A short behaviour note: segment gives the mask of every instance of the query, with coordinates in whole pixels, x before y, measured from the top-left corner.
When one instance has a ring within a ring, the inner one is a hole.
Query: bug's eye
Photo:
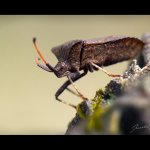
[[[61,67],[59,71],[62,71],[63,69],[63,67]]]
[[[66,71],[65,66],[60,66],[62,67],[58,70],[61,72],[65,71],[65,69]]]

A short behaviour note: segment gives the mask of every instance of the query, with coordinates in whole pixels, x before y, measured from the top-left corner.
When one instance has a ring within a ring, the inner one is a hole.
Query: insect
[[[58,61],[58,62],[55,67],[52,66],[47,62],[46,61],[36,45],[36,38],[33,38],[33,43],[38,54],[40,58],[37,58],[36,59],[36,64],[41,68],[49,72],[52,72],[59,78],[66,76],[68,77],[68,79],[57,91],[55,95],[56,99],[57,100],[63,103],[73,107],[75,108],[77,107],[64,101],[59,98],[59,97],[65,89],[66,89],[74,94],[78,95],[80,97],[84,100],[88,99],[77,89],[77,88],[74,83],[76,81],[83,77],[89,72],[100,70],[104,71],[106,74],[112,77],[118,77],[122,75],[119,75],[110,73],[101,67],[110,65],[127,60],[129,60],[137,56],[142,50],[144,46],[144,42],[138,39],[133,37],[121,36],[109,36],[107,37],[88,40],[75,40],[69,41],[65,43],[55,47],[51,49],[52,53],[57,57]],[[78,94],[75,93],[75,92],[68,88],[68,87],[71,83],[74,87]],[[45,65],[43,65],[39,63],[39,59],[43,61]],[[82,73],[80,72],[83,71]]]

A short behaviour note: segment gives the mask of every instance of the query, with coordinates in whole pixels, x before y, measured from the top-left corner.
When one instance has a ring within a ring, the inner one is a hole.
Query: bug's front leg
[[[75,73],[71,75],[70,74],[71,81],[68,79],[57,91],[55,95],[56,99],[57,100],[72,107],[76,109],[76,106],[73,105],[64,101],[59,98],[58,97],[62,94],[65,89],[67,89],[67,88],[71,83],[76,81],[81,78],[87,74],[87,70],[83,70],[85,71],[81,74],[77,73]],[[80,94],[79,97],[81,94],[80,92]],[[79,93],[79,90],[78,91]]]

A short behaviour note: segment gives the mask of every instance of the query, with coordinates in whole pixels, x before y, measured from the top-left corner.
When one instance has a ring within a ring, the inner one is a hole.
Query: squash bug
[[[58,62],[55,67],[53,67],[48,63],[46,61],[43,56],[40,52],[36,44],[36,38],[33,38],[33,43],[38,54],[40,58],[37,58],[36,61],[37,66],[49,72],[52,72],[59,78],[66,76],[68,77],[68,79],[57,91],[55,95],[56,99],[57,100],[75,108],[77,107],[64,101],[59,98],[58,98],[62,92],[66,89],[74,94],[78,95],[67,87],[71,84],[72,84],[77,92],[79,97],[80,97],[84,100],[88,99],[82,95],[79,91],[74,84],[74,82],[78,80],[84,76],[89,72],[100,70],[104,71],[106,74],[112,77],[118,77],[122,75],[118,75],[114,74],[108,72],[101,67],[110,65],[127,60],[133,59],[135,57],[141,52],[144,46],[144,42],[138,39],[133,37],[121,36],[109,36],[107,37],[88,40],[75,40],[69,41],[65,43],[55,47],[51,49],[52,53],[57,57],[58,61]],[[40,59],[43,61],[45,65],[40,64],[38,60]],[[83,71],[83,73],[79,72]]]

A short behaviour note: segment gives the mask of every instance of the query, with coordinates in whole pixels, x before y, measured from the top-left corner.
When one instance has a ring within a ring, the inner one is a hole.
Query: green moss
[[[102,115],[103,117],[104,109],[103,108],[97,107],[93,114],[88,118],[87,126],[86,127],[86,131],[89,132],[93,130],[99,130],[99,131],[103,130],[103,125],[101,119]]]
[[[109,108],[109,104],[108,106],[106,102],[106,105],[102,105],[101,103],[104,98],[106,95],[106,93],[108,97],[109,95],[109,101],[116,99],[117,96],[113,93],[113,90],[112,92],[108,91],[108,88],[105,88],[105,90],[99,89],[96,93],[95,97],[91,100],[91,104],[92,104],[93,111],[92,115],[87,118],[87,122],[85,131],[88,133],[92,132],[93,130],[98,132],[101,133],[104,131],[104,121],[103,119],[105,114]]]
[[[102,118],[100,117],[104,115],[103,114],[105,111],[105,109],[101,107],[100,103],[102,102],[102,99],[104,95],[104,91],[102,89],[98,89],[100,90],[96,91],[95,97],[93,99],[89,100],[92,111],[92,114],[87,116],[86,114],[85,116],[85,112],[84,114],[82,108],[81,110],[81,105],[82,103],[78,105],[78,107],[77,112],[80,117],[80,118],[84,119],[86,118],[88,120],[87,123],[86,131],[88,132],[89,131],[92,129],[94,129],[103,130],[103,126],[100,118]]]
[[[85,119],[86,117],[85,113],[83,112],[81,106],[80,108],[81,104],[80,103],[77,107],[77,113],[80,118],[81,119]]]
[[[101,89],[100,88],[97,92],[96,90],[96,94],[94,98],[92,100],[91,98],[91,103],[93,111],[95,111],[96,108],[99,107],[100,104],[102,100],[104,93],[105,92]]]
[[[102,105],[102,100],[104,100],[104,96],[105,98],[106,94],[109,101],[116,99],[116,94],[109,90],[107,86],[104,91],[101,89],[99,89],[96,93],[94,98],[90,100],[88,100],[89,103],[85,105],[84,102],[80,103],[77,107],[77,113],[81,119],[86,119],[87,121],[86,127],[85,130],[88,133],[94,130],[95,132],[95,130],[99,132],[105,131],[104,130],[103,118],[105,114],[105,113],[108,109],[106,108],[109,108],[109,104],[108,106],[107,103],[104,105]],[[91,110],[92,113],[87,113],[88,110]]]
[[[107,91],[104,93],[104,97],[105,101],[109,101],[110,102],[116,100],[117,97],[114,93]]]
[[[92,113],[89,112],[94,112],[97,107],[99,106],[102,99],[102,97],[104,93],[102,89],[99,89],[96,93],[95,97],[93,99],[89,100],[88,100],[85,102],[80,103],[77,107],[77,113],[81,119],[85,119],[85,118]]]

